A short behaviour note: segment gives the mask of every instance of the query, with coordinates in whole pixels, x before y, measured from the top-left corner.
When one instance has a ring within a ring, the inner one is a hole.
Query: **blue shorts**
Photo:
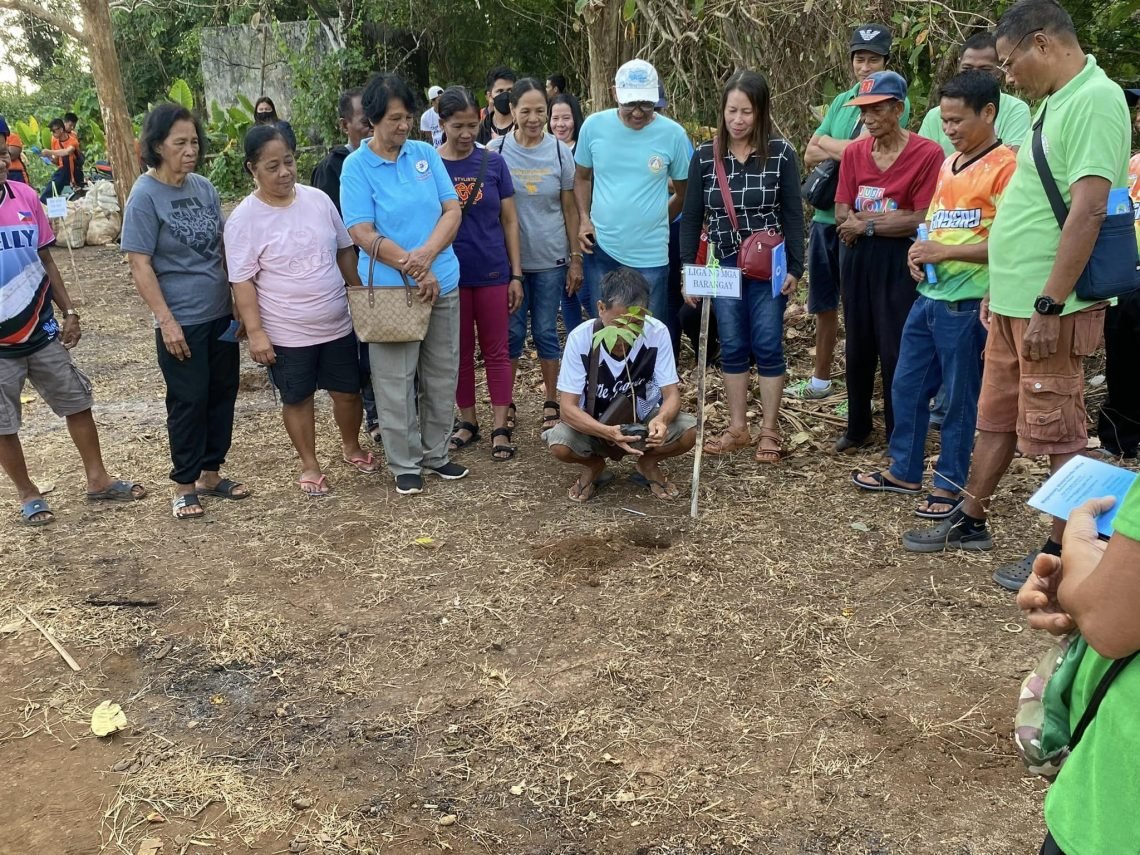
[[[840,280],[839,243],[836,225],[812,222],[809,233],[807,266],[808,270],[808,292],[807,311],[813,315],[838,310],[840,303]]]
[[[280,392],[283,403],[287,405],[300,404],[316,393],[318,388],[333,392],[352,394],[361,394],[361,381],[358,342],[353,332],[341,338],[319,344],[296,347],[274,346],[276,361],[269,369],[270,377],[274,385]]]

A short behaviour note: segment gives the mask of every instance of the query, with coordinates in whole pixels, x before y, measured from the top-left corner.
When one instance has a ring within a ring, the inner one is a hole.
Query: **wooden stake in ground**
[[[708,332],[710,319],[711,299],[706,297],[702,301],[697,368],[697,434],[694,455],[694,463],[691,490],[691,517],[696,519],[698,515],[699,492],[705,421],[704,415],[706,370],[707,366]]]
[[[683,292],[686,297],[700,297],[702,301],[701,322],[697,358],[697,433],[691,489],[691,515],[694,519],[698,517],[700,477],[704,439],[705,407],[705,387],[711,302],[712,298],[742,299],[742,285],[741,272],[738,268],[722,267],[716,256],[714,247],[711,241],[708,246],[708,257],[706,265],[683,265]]]
[[[74,672],[78,672],[81,670],[80,666],[62,645],[28,612],[22,607],[18,605],[16,607],[20,612],[44,637],[61,656]]]

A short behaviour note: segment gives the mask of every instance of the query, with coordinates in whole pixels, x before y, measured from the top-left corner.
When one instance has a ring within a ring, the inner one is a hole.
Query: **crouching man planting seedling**
[[[679,410],[681,404],[674,358],[667,327],[646,312],[650,289],[644,277],[635,270],[620,267],[602,279],[597,320],[584,322],[568,335],[558,381],[563,421],[543,434],[555,459],[580,467],[578,477],[567,493],[572,501],[584,503],[614,477],[605,471],[607,458],[620,459],[628,454],[636,456],[637,480],[659,499],[673,499],[679,493],[659,464],[664,460],[688,452],[695,444],[696,418]]]

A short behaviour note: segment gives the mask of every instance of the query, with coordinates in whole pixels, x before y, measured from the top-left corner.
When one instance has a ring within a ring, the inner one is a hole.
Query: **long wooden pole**
[[[705,407],[705,389],[711,298],[702,298],[702,304],[698,350],[697,375],[697,433],[691,489],[691,517],[696,519],[698,515],[699,492],[705,421],[704,413]]]

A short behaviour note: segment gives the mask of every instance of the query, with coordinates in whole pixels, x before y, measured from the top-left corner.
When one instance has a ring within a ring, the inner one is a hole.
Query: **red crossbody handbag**
[[[713,139],[713,151],[715,175],[732,229],[738,240],[737,266],[747,278],[771,281],[772,272],[772,250],[783,242],[783,237],[777,232],[770,230],[752,233],[745,238],[740,237],[738,220],[719,149],[719,140]]]

